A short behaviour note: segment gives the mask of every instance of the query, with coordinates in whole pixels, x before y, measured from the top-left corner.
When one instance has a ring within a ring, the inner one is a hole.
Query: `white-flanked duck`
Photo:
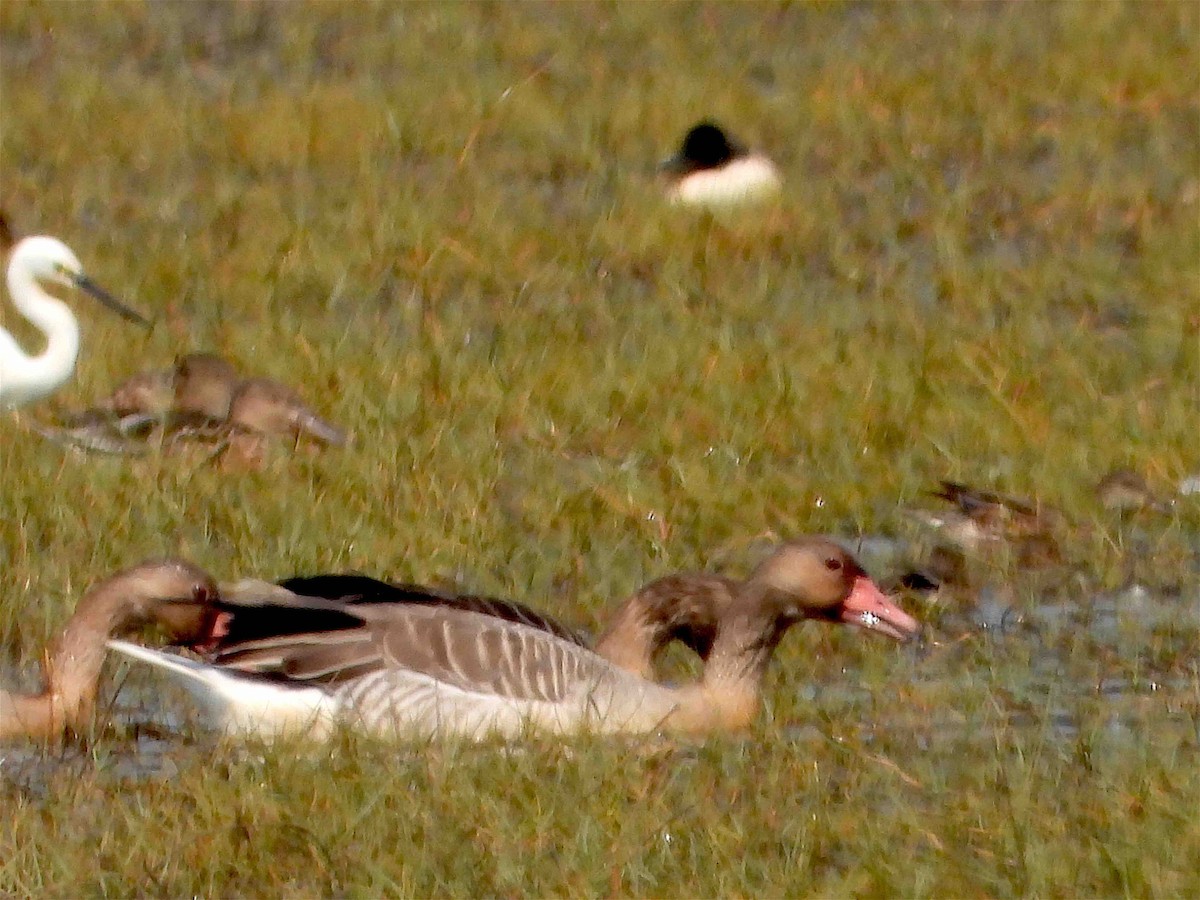
[[[186,640],[201,627],[195,611],[214,600],[218,589],[208,575],[191,564],[177,560],[148,561],[107,578],[85,593],[63,631],[51,642],[45,654],[44,688],[39,694],[30,695],[0,690],[0,741],[19,737],[52,738],[69,729],[79,729],[91,716],[108,639],[153,621]]]
[[[26,354],[7,330],[0,328],[0,409],[19,407],[53,393],[72,377],[81,343],[78,321],[67,305],[45,291],[39,282],[78,288],[127,319],[145,325],[150,323],[87,277],[76,255],[59,239],[44,236],[22,238],[12,247],[7,268],[7,285],[13,304],[19,312],[46,336],[46,348],[35,356]]]
[[[808,538],[784,543],[743,582],[720,580],[708,595],[721,600],[699,611],[691,642],[706,659],[701,682],[678,688],[659,685],[588,648],[543,617],[522,621],[528,609],[482,612],[467,605],[437,602],[371,602],[303,596],[280,586],[247,581],[226,589],[214,604],[203,661],[122,641],[109,642],[115,650],[179,675],[223,729],[235,733],[268,736],[291,730],[323,735],[339,724],[397,736],[515,737],[530,730],[560,734],[642,732],[659,729],[702,731],[746,726],[757,713],[763,677],[774,650],[787,629],[805,618],[851,622],[902,640],[916,633],[918,624],[881,593],[849,553],[828,539]],[[663,638],[662,622],[670,620],[676,632],[685,630],[665,606],[672,595],[669,579],[638,592],[625,605],[600,647],[611,653],[624,632],[644,648]],[[648,595],[663,602],[647,613]],[[687,595],[695,607],[704,591]]]
[[[659,167],[669,176],[668,198],[673,202],[685,205],[713,208],[727,207],[764,200],[779,192],[781,178],[774,164],[763,154],[750,151],[733,140],[714,122],[701,122],[688,131],[678,152]]]

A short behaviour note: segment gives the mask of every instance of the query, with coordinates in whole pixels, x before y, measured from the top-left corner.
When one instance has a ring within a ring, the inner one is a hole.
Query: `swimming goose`
[[[916,633],[918,624],[882,594],[846,550],[826,539],[811,538],[785,543],[742,583],[725,582],[729,606],[714,610],[711,632],[697,639],[707,659],[701,682],[676,689],[656,684],[613,663],[568,637],[526,622],[437,603],[371,603],[300,596],[280,586],[248,581],[227,591],[211,606],[217,613],[211,633],[215,647],[201,661],[121,641],[110,641],[111,648],[179,675],[225,731],[266,736],[297,729],[321,737],[341,722],[377,733],[410,736],[515,737],[530,729],[553,733],[646,732],[660,727],[695,732],[749,725],[757,711],[762,680],[776,645],[790,626],[806,618],[855,622],[902,640]],[[312,630],[266,628],[260,635],[248,630],[235,643],[222,635],[252,609],[286,620],[303,616]]]
[[[451,593],[420,585],[386,582],[359,574],[327,574],[286,579],[273,586],[253,579],[221,588],[225,609],[212,613],[205,632],[196,634],[189,642],[193,648],[207,653],[263,639],[317,633],[328,638],[333,632],[359,626],[358,620],[340,613],[332,615],[323,607],[310,611],[293,602],[285,616],[275,607],[262,603],[262,597],[290,597],[277,591],[277,587],[300,597],[340,601],[352,606],[360,604],[421,604],[481,613],[543,630],[581,646],[590,646],[579,633],[521,603],[493,597]],[[655,677],[654,663],[661,651],[676,639],[707,660],[718,618],[733,603],[740,581],[710,573],[685,573],[663,577],[644,586],[620,604],[594,650],[609,662],[650,680]],[[855,609],[838,621],[892,634],[885,622],[861,615],[866,609]]]
[[[803,567],[812,553],[825,554],[824,563],[833,572],[842,571],[852,589],[843,602],[826,605],[808,605],[804,618],[851,625],[881,633],[898,640],[905,640],[918,630],[918,624],[878,591],[854,558],[839,545],[825,538],[809,538],[785,543],[745,581],[709,573],[683,573],[663,577],[644,586],[621,604],[595,645],[595,652],[614,664],[648,679],[654,678],[654,660],[672,640],[680,640],[706,661],[710,658],[722,619],[737,607],[740,595],[753,588],[752,583],[764,566]]]
[[[201,627],[194,613],[195,605],[209,603],[216,597],[217,587],[206,574],[191,564],[176,560],[149,561],[113,575],[85,593],[63,631],[50,643],[45,656],[45,687],[39,694],[27,695],[0,690],[0,741],[20,737],[49,738],[80,727],[91,713],[96,696],[99,674],[106,655],[106,639],[154,620],[174,634],[185,638]],[[172,610],[172,603],[189,604]]]
[[[702,122],[688,131],[678,152],[661,164],[660,169],[671,179],[667,197],[671,202],[689,206],[718,208],[763,200],[779,192],[781,181],[777,168],[765,155],[749,151],[733,140],[714,122]]]

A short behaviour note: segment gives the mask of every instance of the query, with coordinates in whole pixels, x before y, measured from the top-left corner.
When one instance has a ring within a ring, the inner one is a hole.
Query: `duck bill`
[[[920,629],[919,623],[905,612],[885,594],[865,575],[860,575],[855,580],[850,594],[842,605],[840,617],[842,622],[884,634],[898,641],[905,641],[916,635]]]
[[[659,175],[666,176],[678,176],[687,174],[694,168],[687,159],[677,154],[660,161],[656,166],[656,170]]]
[[[76,275],[73,280],[76,286],[118,314],[127,319],[147,327],[151,324],[145,317],[126,306],[111,294],[83,275]]]

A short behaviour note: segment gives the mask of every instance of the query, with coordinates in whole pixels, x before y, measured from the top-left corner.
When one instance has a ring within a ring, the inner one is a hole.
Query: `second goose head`
[[[707,661],[717,635],[719,623],[745,617],[753,610],[757,618],[769,618],[779,634],[804,618],[853,625],[903,641],[918,632],[919,624],[876,587],[853,556],[837,543],[823,537],[808,537],[785,542],[760,563],[745,581],[709,573],[687,573],[661,577],[638,590],[619,607],[597,644],[597,652],[622,667],[652,679],[655,659],[668,644],[677,639]]]

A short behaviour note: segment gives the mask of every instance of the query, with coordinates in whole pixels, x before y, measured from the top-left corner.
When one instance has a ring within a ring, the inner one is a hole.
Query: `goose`
[[[707,660],[701,682],[681,687],[663,686],[540,624],[441,603],[360,602],[299,595],[283,586],[250,581],[235,585],[216,600],[202,660],[119,640],[109,641],[111,649],[171,673],[190,689],[223,731],[265,737],[296,731],[323,738],[341,724],[399,737],[515,738],[530,730],[555,734],[643,732],[664,729],[699,732],[747,726],[757,713],[763,678],[774,650],[789,627],[806,618],[852,622],[902,641],[918,632],[918,623],[883,595],[845,548],[825,538],[804,538],[784,543],[742,582],[720,582],[719,603],[697,625],[695,643]],[[299,620],[304,626],[270,627],[267,613],[281,621]],[[260,623],[234,634],[240,616]],[[644,590],[627,601],[624,608],[647,602]],[[658,598],[669,597],[669,582],[651,592]]]
[[[78,258],[61,240],[46,236],[34,236],[20,239],[12,248],[7,269],[7,286],[15,308],[45,335],[47,343],[43,352],[33,356],[26,354],[7,330],[0,328],[0,409],[14,409],[49,395],[68,381],[74,370],[79,351],[80,333],[77,319],[65,303],[46,292],[39,281],[66,287],[77,287],[126,319],[146,326],[150,323],[87,277]]]
[[[690,206],[712,208],[730,207],[766,199],[779,191],[781,180],[775,165],[763,154],[749,151],[733,140],[716,123],[705,121],[694,126],[686,133],[678,153],[661,163],[660,168],[669,178],[668,199],[673,203]]]
[[[153,621],[165,626],[170,633],[186,637],[202,627],[193,610],[216,599],[217,586],[207,574],[184,560],[167,559],[144,562],[101,581],[84,594],[67,624],[46,650],[44,689],[35,695],[21,694],[0,689],[0,741],[22,737],[47,739],[81,727],[89,718],[94,707],[100,671],[106,655],[106,639]]]

